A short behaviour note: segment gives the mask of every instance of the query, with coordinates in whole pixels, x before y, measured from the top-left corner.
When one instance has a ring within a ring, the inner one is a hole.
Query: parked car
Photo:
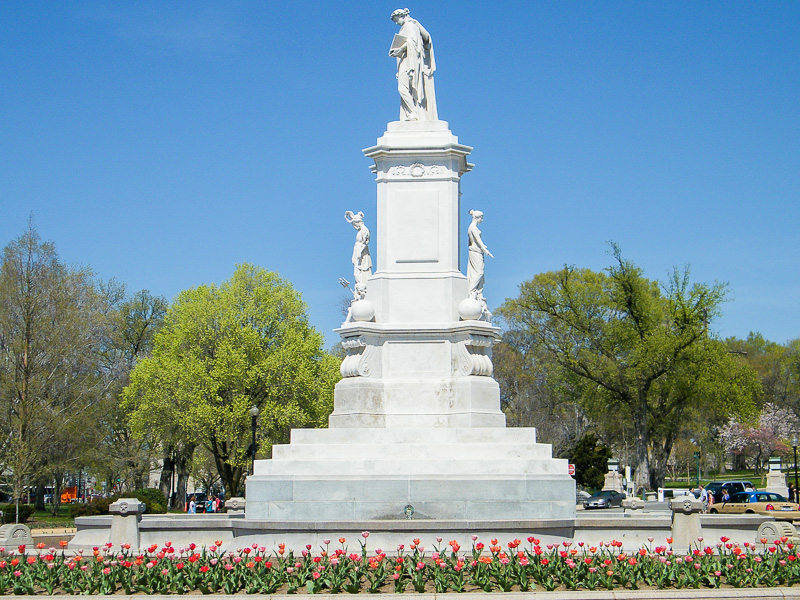
[[[759,491],[745,491],[732,495],[729,501],[713,505],[710,509],[711,514],[760,514],[772,516],[780,520],[791,520],[800,519],[800,506],[789,501],[784,497],[776,493]]]
[[[708,483],[705,488],[709,494],[713,494],[715,503],[721,503],[723,494],[722,490],[725,489],[731,497],[737,493],[747,491],[748,486],[751,490],[755,491],[755,487],[750,481],[738,480],[733,480],[729,481],[713,481]]]
[[[603,490],[583,501],[583,505],[585,509],[596,508],[610,508],[613,506],[621,506],[622,500],[626,498],[626,494],[610,490]]]

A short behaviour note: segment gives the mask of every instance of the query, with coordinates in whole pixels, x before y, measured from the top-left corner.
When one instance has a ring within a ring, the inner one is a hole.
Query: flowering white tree
[[[719,429],[719,439],[725,451],[734,454],[741,454],[747,446],[748,440],[746,430],[746,426],[741,423],[736,417],[731,416],[726,424]]]
[[[754,465],[757,471],[772,454],[786,455],[790,448],[786,441],[798,427],[798,420],[796,415],[791,411],[768,402],[763,408],[756,423],[743,423],[733,416],[720,430],[720,439],[726,451],[734,455],[743,455],[754,459]]]

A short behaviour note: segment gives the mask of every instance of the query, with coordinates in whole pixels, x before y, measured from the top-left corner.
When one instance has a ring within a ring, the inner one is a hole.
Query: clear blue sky
[[[386,54],[396,27],[388,17],[398,4],[375,0],[367,2],[132,2],[3,0],[0,9],[0,246],[22,233],[31,212],[42,237],[55,243],[64,261],[93,267],[100,277],[122,280],[131,292],[144,288],[171,299],[182,289],[229,278],[236,263],[248,261],[278,272],[301,290],[313,322],[334,343],[330,330],[340,325],[338,277],[352,275],[350,261],[354,232],[342,217],[345,210],[363,210],[374,232],[376,187],[361,149],[372,145],[398,113],[394,61]],[[497,259],[488,261],[486,294],[492,307],[517,293],[518,283],[567,264],[601,270],[610,264],[607,241],[612,240],[653,279],[664,279],[674,266],[690,265],[694,280],[729,282],[730,300],[714,327],[719,335],[745,337],[752,329],[779,343],[800,336],[800,2],[477,2],[460,0],[410,4],[411,13],[432,33],[437,59],[436,91],[440,115],[463,143],[473,146],[474,170],[462,179],[464,229],[470,207],[484,210],[483,238]]]

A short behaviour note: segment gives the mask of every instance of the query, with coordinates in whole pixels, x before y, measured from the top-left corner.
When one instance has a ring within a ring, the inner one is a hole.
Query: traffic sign
[[[574,476],[576,471],[575,466],[574,464],[568,464],[568,473],[570,476]]]

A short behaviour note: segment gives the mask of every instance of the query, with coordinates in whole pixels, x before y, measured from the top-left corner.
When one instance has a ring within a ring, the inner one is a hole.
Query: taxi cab
[[[710,513],[731,514],[760,514],[772,516],[781,520],[800,520],[800,505],[788,501],[785,497],[775,493],[762,491],[746,491],[734,494],[729,501],[713,505],[710,509]]]

